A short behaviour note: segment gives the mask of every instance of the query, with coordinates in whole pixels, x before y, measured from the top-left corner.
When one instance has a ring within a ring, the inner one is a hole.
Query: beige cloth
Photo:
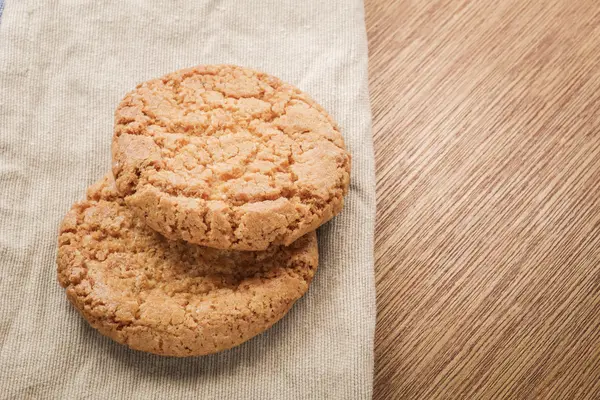
[[[128,399],[141,398],[264,399],[366,399],[371,398],[375,309],[373,270],[374,176],[367,83],[367,53],[362,0],[263,1],[131,0],[7,0],[0,24],[0,377],[0,398]],[[339,122],[353,158],[351,189],[344,212],[319,230],[321,264],[310,291],[283,320],[266,333],[237,348],[211,356],[182,359],[162,357],[133,351],[98,334],[70,306],[54,275],[58,223],[74,201],[83,198],[85,188],[110,168],[110,146],[114,108],[122,96],[139,82],[183,67],[209,63],[234,63],[266,71],[300,87],[322,104]]]

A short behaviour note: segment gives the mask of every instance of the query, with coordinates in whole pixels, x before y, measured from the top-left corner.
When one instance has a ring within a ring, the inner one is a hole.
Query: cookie
[[[263,250],[274,243],[288,245],[306,233],[312,231],[341,211],[349,183],[350,159],[341,134],[335,122],[314,100],[294,87],[266,74],[235,66],[220,65],[198,67],[182,70],[141,84],[123,99],[116,111],[112,150],[114,175],[118,189],[134,212],[155,230],[170,238],[222,249]]]
[[[233,251],[208,248],[179,241],[171,241],[150,229],[130,211],[116,191],[110,174],[88,189],[87,200],[75,204],[65,217],[60,228],[57,268],[59,282],[66,290],[67,297],[89,323],[103,334],[134,349],[168,356],[188,356],[209,354],[236,346],[269,328],[286,314],[291,307],[307,290],[317,267],[318,257],[316,234],[312,232],[300,238],[289,247],[275,246],[261,252]]]

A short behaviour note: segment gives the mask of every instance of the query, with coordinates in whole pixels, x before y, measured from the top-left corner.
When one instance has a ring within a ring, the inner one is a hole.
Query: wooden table
[[[377,168],[378,218],[376,236],[377,309],[375,399],[520,399],[525,398],[600,399],[600,2],[596,0],[476,0],[416,1],[366,0],[366,11],[370,50],[370,80]]]

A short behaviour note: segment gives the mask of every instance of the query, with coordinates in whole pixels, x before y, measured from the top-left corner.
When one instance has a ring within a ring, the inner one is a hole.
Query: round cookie
[[[349,183],[350,158],[338,127],[326,111],[300,90],[269,75],[237,66],[203,66],[182,70],[142,83],[122,100],[116,111],[112,150],[114,175],[118,190],[131,208],[155,230],[170,238],[222,249],[263,250],[272,244],[289,244],[306,233],[312,231],[341,211]]]
[[[88,189],[87,200],[75,204],[65,217],[60,228],[57,268],[59,282],[66,290],[67,297],[91,325],[105,335],[134,349],[168,356],[188,356],[209,354],[233,347],[266,330],[286,314],[291,307],[307,290],[317,267],[318,257],[316,234],[311,232],[297,240],[290,247],[274,246],[261,252],[232,251],[208,248],[179,241],[171,241],[150,229],[129,210],[115,190],[113,178],[110,174]]]

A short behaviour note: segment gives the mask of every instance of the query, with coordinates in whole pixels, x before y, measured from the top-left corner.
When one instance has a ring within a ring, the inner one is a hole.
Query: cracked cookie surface
[[[66,289],[67,297],[91,325],[105,335],[134,349],[163,355],[178,356],[204,355],[236,346],[267,329],[284,316],[291,307],[307,290],[318,265],[318,251],[315,231],[308,233],[288,247],[273,246],[264,251],[252,252],[215,249],[167,239],[149,228],[133,214],[116,191],[113,176],[109,174],[88,189],[87,199],[74,205],[62,222],[58,241],[57,270],[59,283]]]
[[[221,65],[197,67],[178,71],[143,83],[126,95],[116,110],[112,151],[113,155],[113,172],[119,192],[124,196],[128,206],[153,229],[170,238],[222,249],[263,250],[272,244],[289,244],[306,233],[315,229],[341,211],[349,183],[350,159],[337,125],[323,109],[300,90],[269,75],[240,67]]]

